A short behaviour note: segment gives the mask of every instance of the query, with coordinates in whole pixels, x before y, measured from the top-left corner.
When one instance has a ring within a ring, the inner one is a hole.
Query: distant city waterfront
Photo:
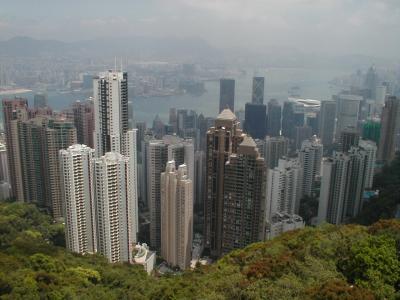
[[[299,87],[298,93],[304,98],[323,100],[331,99],[329,98],[339,90],[328,83],[333,79],[348,74],[348,70],[337,70],[286,68],[271,68],[264,71],[257,70],[257,75],[262,75],[266,77],[265,98],[265,102],[272,98],[275,98],[282,102],[289,96],[289,90],[293,87]],[[219,81],[206,81],[205,86],[206,92],[200,96],[195,96],[190,94],[162,97],[136,97],[130,96],[130,101],[133,101],[135,122],[140,121],[147,122],[149,127],[157,113],[163,121],[168,121],[169,108],[173,107],[180,108],[192,109],[207,116],[216,116],[218,112],[219,90]],[[62,92],[52,91],[47,93],[48,97],[48,104],[55,110],[61,110],[67,107],[76,100],[83,100],[92,95],[92,91],[78,92]],[[235,110],[244,109],[245,103],[251,100],[251,87],[254,71],[248,71],[246,75],[233,78],[236,80],[235,97]],[[20,93],[15,96],[27,98],[31,107],[33,107],[33,98],[35,91],[24,93]],[[2,98],[14,96],[15,95],[2,95]]]

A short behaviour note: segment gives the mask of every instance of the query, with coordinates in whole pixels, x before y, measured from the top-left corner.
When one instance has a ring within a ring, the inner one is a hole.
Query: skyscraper
[[[273,169],[278,166],[279,159],[280,159],[288,154],[289,145],[289,141],[288,138],[282,136],[272,137],[267,136],[265,140],[265,152],[264,157],[266,161],[267,166],[269,169]]]
[[[372,189],[373,185],[374,174],[375,162],[376,164],[377,147],[375,142],[368,140],[360,140],[359,143],[359,148],[366,152],[366,171],[365,188],[368,189]]]
[[[302,189],[301,196],[307,196],[312,197],[315,189],[316,176],[319,176],[321,173],[321,166],[323,154],[323,146],[320,140],[314,137],[304,141],[299,152],[299,159],[303,174],[302,175]]]
[[[53,218],[58,220],[64,216],[63,208],[61,185],[61,176],[59,160],[59,152],[61,149],[65,149],[72,145],[77,143],[76,130],[72,122],[60,119],[50,119],[45,134],[46,134],[45,141],[46,141],[44,155],[45,177],[45,185],[47,192],[47,198],[50,202],[46,205],[50,208]]]
[[[363,125],[362,132],[362,138],[366,140],[370,140],[375,142],[378,146],[379,144],[381,127],[381,123],[379,119],[367,119]]]
[[[339,146],[341,152],[348,152],[352,146],[358,146],[360,138],[360,134],[356,128],[352,128],[348,127],[344,128],[340,134],[339,141]]]
[[[350,127],[354,128],[358,128],[359,113],[360,109],[360,104],[362,100],[362,97],[357,95],[341,94],[337,96],[337,113],[336,111],[337,119],[336,134],[336,138],[339,139],[342,131],[346,128]]]
[[[253,77],[252,96],[252,103],[257,104],[263,104],[264,102],[264,85],[265,87],[264,81],[264,77]]]
[[[334,153],[333,158],[327,159],[323,162],[323,172],[318,212],[318,220],[320,223],[325,221],[334,224],[340,224],[344,223],[358,215],[362,208],[362,199],[365,186],[368,184],[370,168],[368,170],[368,152],[359,147],[352,147],[348,153],[338,152]]]
[[[175,161],[168,161],[165,172],[161,173],[161,256],[172,266],[177,266],[182,270],[186,269],[190,266],[193,235],[193,183],[188,177],[186,165],[180,165],[177,171]]]
[[[43,108],[47,107],[47,95],[42,93],[39,93],[34,95],[34,109]]]
[[[282,112],[282,135],[294,141],[296,135],[295,127],[300,127],[304,125],[304,110],[303,106],[291,101],[285,101]]]
[[[18,201],[24,201],[24,196],[22,178],[20,154],[18,135],[18,121],[28,120],[28,104],[27,99],[19,98],[13,99],[3,99],[4,128],[6,135],[6,144],[8,156],[8,163],[10,176],[11,192],[11,196],[15,198]]]
[[[301,167],[297,159],[292,159],[284,158],[280,159],[277,167],[268,171],[269,172],[267,182],[267,203],[266,214],[268,222],[272,222],[273,216],[277,213],[281,213],[294,214],[298,212],[301,193],[301,184],[302,178]]]
[[[94,109],[92,100],[82,101],[84,102],[78,101],[75,102],[72,107],[74,119],[74,124],[76,128],[77,132],[77,141],[79,144],[83,144],[88,146],[92,148],[94,147],[93,134],[94,136]]]
[[[219,112],[221,112],[225,109],[229,108],[232,111],[234,111],[235,88],[235,80],[233,79],[220,79],[220,93],[219,108]]]
[[[151,140],[146,145],[146,170],[147,202],[150,214],[150,245],[156,249],[160,249],[161,245],[161,173],[165,171],[165,168],[168,161],[175,161],[177,167],[183,164],[187,165],[187,173],[189,178],[194,182],[194,148],[191,140],[185,140],[175,136],[164,136],[162,140]]]
[[[272,137],[279,136],[280,136],[281,126],[281,119],[282,109],[277,100],[276,99],[272,99],[268,102],[267,123],[267,134]]]
[[[395,157],[395,143],[396,135],[400,129],[400,99],[393,96],[391,96],[386,99],[385,106],[382,111],[381,126],[380,141],[378,149],[378,160],[385,162],[391,162]]]
[[[232,153],[226,163],[225,169],[224,190],[222,244],[222,253],[227,253],[235,249],[242,248],[252,243],[264,240],[265,234],[266,177],[267,171],[264,159],[260,156],[256,144],[252,138],[245,135],[243,140],[239,145],[236,153]]]
[[[244,131],[248,134],[255,139],[264,139],[266,134],[266,107],[264,104],[252,103],[246,103],[245,110],[245,118]]]
[[[215,121],[215,125],[208,130],[207,135],[206,170],[206,190],[205,213],[205,247],[210,250],[212,257],[219,257],[222,253],[223,210],[224,198],[225,165],[230,155],[237,152],[238,145],[242,142],[243,138],[242,132],[239,128],[239,123],[236,117],[230,109],[225,109],[220,113]]]
[[[131,262],[133,258],[132,255],[133,245],[136,241],[136,232],[135,223],[133,219],[134,214],[134,202],[133,195],[129,190],[129,184],[131,172],[129,158],[115,152],[108,152],[103,156],[94,160],[94,181],[95,191],[94,198],[96,210],[97,244],[97,248],[98,252],[106,257],[111,263],[122,262]]]
[[[334,132],[335,128],[336,106],[336,101],[322,101],[319,116],[319,136],[323,145],[326,146],[330,146],[333,142]]]
[[[122,147],[124,134],[128,129],[128,80],[126,72],[109,71],[100,74],[94,78],[93,90],[94,92],[94,107],[95,129],[95,147],[98,158],[108,152],[116,152],[120,153]]]
[[[97,250],[97,244],[95,218],[95,212],[93,176],[93,170],[92,161],[95,155],[95,150],[83,145],[75,144],[64,150],[60,150],[60,163],[62,194],[63,201],[65,209],[65,225],[66,245],[69,250],[75,252],[82,254],[89,253],[95,253]]]
[[[296,150],[299,150],[301,148],[303,141],[312,137],[312,128],[308,126],[296,126],[295,129],[295,146]]]

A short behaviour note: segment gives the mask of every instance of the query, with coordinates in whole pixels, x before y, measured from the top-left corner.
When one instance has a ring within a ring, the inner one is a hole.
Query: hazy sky
[[[95,37],[145,35],[192,37],[201,37],[213,45],[221,48],[238,47],[261,51],[267,47],[286,47],[317,52],[347,54],[351,53],[384,56],[398,58],[400,51],[400,0],[139,0],[20,0],[0,0],[0,39],[6,39],[18,35],[65,40],[91,39]]]

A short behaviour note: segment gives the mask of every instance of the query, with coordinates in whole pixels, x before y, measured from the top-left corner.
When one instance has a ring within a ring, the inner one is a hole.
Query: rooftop
[[[217,117],[218,120],[235,120],[237,119],[235,115],[231,110],[227,108],[228,109],[224,109]]]

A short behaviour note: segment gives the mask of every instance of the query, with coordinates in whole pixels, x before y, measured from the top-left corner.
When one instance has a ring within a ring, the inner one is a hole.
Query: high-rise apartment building
[[[288,154],[289,146],[289,139],[285,137],[281,136],[273,137],[267,136],[265,140],[264,155],[264,157],[266,161],[267,166],[269,169],[273,169],[278,166],[279,159],[280,159]]]
[[[378,160],[385,162],[391,162],[395,157],[395,150],[396,136],[400,130],[400,99],[391,95],[390,97],[387,97],[382,113],[381,122],[381,128],[379,145],[378,150]]]
[[[94,78],[93,90],[94,92],[94,108],[95,134],[94,141],[96,151],[98,158],[108,152],[116,152],[121,153],[124,135],[128,129],[128,80],[126,72],[109,71],[100,74]]]
[[[284,158],[279,160],[278,166],[268,171],[267,188],[267,203],[266,214],[268,222],[272,223],[272,217],[278,213],[286,213],[291,215],[297,213],[299,208],[301,193],[302,172],[301,167],[297,159],[292,159]]]
[[[193,235],[193,182],[189,178],[186,165],[180,165],[177,170],[175,161],[169,161],[166,166],[165,172],[161,173],[161,255],[167,262],[170,266],[177,266],[182,270],[186,269],[190,266]]]
[[[336,101],[322,101],[319,114],[319,127],[318,125],[319,132],[319,136],[323,145],[328,146],[332,145],[333,141],[335,128],[336,110]]]
[[[365,166],[366,170],[365,174],[365,189],[372,189],[373,187],[374,172],[376,160],[377,150],[377,148],[376,143],[370,140],[360,140],[359,143],[358,147],[366,153],[366,162]]]
[[[360,104],[363,99],[361,96],[355,95],[345,94],[341,94],[336,96],[337,102],[337,106],[336,115],[337,119],[336,130],[336,139],[339,139],[342,131],[346,128],[358,128],[359,113],[360,109]]]
[[[220,79],[220,91],[219,108],[219,112],[221,112],[225,109],[229,109],[234,112],[235,87],[235,80],[233,79]]]
[[[95,156],[95,150],[85,145],[75,144],[64,150],[60,150],[60,163],[62,194],[63,201],[65,209],[65,225],[66,245],[69,250],[81,254],[97,252],[97,243],[95,217],[94,189],[93,180],[93,168],[92,163]]]
[[[264,88],[265,86],[264,81],[264,77],[253,77],[252,94],[252,103],[257,104],[263,104],[264,102]]]
[[[362,201],[364,189],[371,171],[368,167],[368,152],[358,147],[352,147],[348,153],[338,152],[334,153],[333,158],[325,159],[323,164],[321,189],[318,212],[318,222],[320,223],[325,221],[334,224],[342,224],[357,216],[362,208]]]
[[[239,145],[236,153],[232,153],[226,163],[225,169],[224,190],[222,242],[222,253],[227,253],[235,249],[242,248],[252,243],[264,240],[265,236],[266,180],[267,170],[264,159],[260,156],[256,144],[252,138],[245,135],[243,140]]]
[[[0,143],[0,182],[5,182],[10,183],[10,178],[8,165],[7,152],[7,148],[5,144]]]
[[[255,139],[264,139],[266,134],[266,117],[267,119],[266,111],[266,107],[264,104],[252,103],[246,103],[245,108],[245,116],[244,131],[248,134]]]
[[[268,102],[267,121],[267,135],[272,136],[270,137],[280,136],[281,126],[282,109],[279,103],[276,99],[272,99]]]
[[[208,130],[207,135],[206,166],[206,188],[204,233],[205,235],[205,246],[210,252],[213,257],[219,257],[222,253],[223,212],[224,198],[225,165],[231,154],[237,152],[238,145],[242,142],[243,138],[242,132],[239,128],[239,123],[236,117],[230,109],[225,109],[220,113],[215,121],[215,125]]]
[[[94,137],[94,108],[92,100],[82,101],[77,101],[72,105],[74,124],[76,128],[77,132],[77,141],[79,144],[83,144],[93,148],[94,146],[93,135]]]
[[[146,175],[147,197],[147,204],[149,208],[150,216],[150,246],[156,249],[160,249],[161,245],[161,173],[165,171],[165,168],[168,161],[175,161],[177,167],[182,164],[186,165],[189,178],[194,182],[194,148],[191,140],[185,140],[175,136],[164,136],[162,140],[150,140],[146,145]]]
[[[134,218],[135,214],[134,210],[135,206],[133,194],[129,189],[131,178],[130,159],[116,152],[108,152],[103,156],[94,160],[94,195],[97,235],[97,251],[108,259],[110,263],[123,262],[132,262],[133,258],[133,246],[136,241],[136,231]]]
[[[8,163],[10,176],[11,192],[11,196],[15,198],[18,201],[24,201],[24,195],[22,178],[20,152],[18,136],[18,122],[26,120],[29,118],[28,105],[27,99],[21,98],[17,98],[13,99],[3,99],[3,106],[4,128],[6,136],[6,144],[8,156]]]
[[[301,196],[313,196],[313,193],[315,190],[316,177],[321,175],[321,166],[323,154],[323,146],[320,140],[314,137],[304,141],[298,155],[299,155],[299,161],[302,168],[302,189]]]

